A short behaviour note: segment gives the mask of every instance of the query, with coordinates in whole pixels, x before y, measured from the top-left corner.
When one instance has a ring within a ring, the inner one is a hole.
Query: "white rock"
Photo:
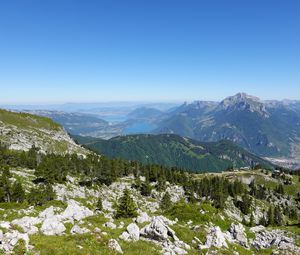
[[[232,223],[230,227],[229,231],[232,236],[232,237],[236,242],[245,247],[249,247],[248,245],[248,241],[245,233],[245,229],[243,225],[239,223],[240,224],[236,224]]]
[[[38,228],[34,225],[41,223],[41,220],[38,218],[25,216],[25,217],[18,219],[13,220],[12,223],[14,225],[16,225],[22,228],[24,232],[25,232],[30,235],[35,234],[38,232]]]
[[[43,223],[41,229],[42,233],[46,235],[59,235],[63,234],[63,233],[66,229],[64,225],[60,220],[58,217],[54,216],[53,217],[47,218]]]
[[[90,232],[87,228],[81,228],[80,226],[76,225],[74,225],[70,231],[71,234],[84,234]]]
[[[150,222],[151,220],[151,219],[146,212],[141,212],[137,218],[136,217],[136,222],[140,224],[147,222]]]
[[[116,229],[117,227],[114,223],[109,221],[109,222],[104,223],[103,226],[111,229]]]
[[[207,249],[211,247],[215,247],[219,248],[224,247],[228,248],[228,246],[226,240],[224,232],[223,234],[219,226],[215,226],[210,228],[209,229],[206,238],[205,244],[203,245],[199,245],[199,248],[202,249]]]
[[[108,243],[108,247],[112,250],[118,253],[123,254],[123,252],[121,248],[121,247],[117,241],[118,240],[112,239],[110,239]]]
[[[80,221],[80,220],[93,215],[93,212],[89,209],[86,207],[80,205],[77,201],[73,200],[69,200],[68,202],[68,206],[65,210],[61,215],[62,219],[69,220],[75,220]]]
[[[140,232],[139,227],[134,223],[132,223],[127,226],[127,231],[130,236],[130,239],[134,240],[132,241],[137,241],[139,240]]]

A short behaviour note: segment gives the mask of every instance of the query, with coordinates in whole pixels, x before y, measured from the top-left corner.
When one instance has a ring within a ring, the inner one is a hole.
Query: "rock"
[[[104,223],[103,226],[111,229],[116,229],[117,227],[114,223],[109,221],[109,222]]]
[[[139,240],[140,232],[139,227],[134,223],[132,223],[127,226],[127,231],[130,237],[130,239],[134,240],[132,241],[137,241]]]
[[[96,227],[94,230],[94,232],[99,233],[101,233],[102,232],[100,228]]]
[[[35,234],[38,232],[38,228],[34,225],[41,223],[41,220],[38,218],[25,216],[25,217],[18,219],[13,220],[12,223],[14,225],[16,225],[22,228],[24,232],[25,232],[30,235]]]
[[[10,222],[9,222],[4,221],[0,222],[0,227],[6,229],[10,229],[11,227],[11,226]]]
[[[224,247],[228,248],[227,242],[226,241],[226,237],[224,233],[223,234],[219,226],[214,226],[210,228],[209,229],[206,238],[205,244],[203,245],[199,245],[199,249],[207,249],[212,247],[216,247],[219,248]]]
[[[245,229],[243,225],[239,223],[237,224],[232,223],[230,227],[229,231],[232,237],[236,242],[245,247],[249,247],[247,238],[245,233]]]
[[[130,234],[126,231],[125,231],[118,237],[121,239],[125,241],[130,241]]]
[[[80,205],[77,201],[71,200],[68,201],[68,206],[65,210],[61,215],[62,219],[69,220],[75,220],[80,221],[80,220],[93,215],[93,212],[86,207]]]
[[[84,234],[90,232],[87,228],[81,228],[80,226],[76,225],[74,225],[70,231],[71,234]]]
[[[265,227],[261,225],[253,227],[252,226],[249,230],[250,232],[255,233],[265,230]]]
[[[141,212],[137,218],[136,217],[136,222],[140,224],[147,222],[150,222],[151,220],[151,219],[146,212]]]
[[[288,253],[286,254],[300,254],[300,249],[299,247],[295,245],[295,241],[293,238],[286,236],[285,232],[281,230],[276,229],[271,231],[263,230],[257,233],[255,238],[252,243],[253,246],[258,250],[273,247],[278,249],[282,251],[287,251]]]
[[[25,241],[26,250],[28,250],[29,240],[28,234],[19,233],[18,231],[14,230],[12,232],[8,232],[4,234],[2,232],[2,236],[0,244],[0,250],[4,251],[5,254],[11,253],[11,252],[16,244],[17,244],[20,239],[21,241],[21,239]]]
[[[47,208],[39,214],[39,218],[41,219],[52,218],[50,217],[54,216],[54,208],[52,205],[51,207]]]
[[[64,225],[59,219],[58,217],[54,216],[53,217],[47,218],[43,223],[41,229],[42,233],[46,235],[59,235],[63,234],[63,233],[66,229]]]
[[[143,228],[140,233],[143,236],[154,240],[163,241],[168,240],[169,237],[171,237],[175,239],[179,239],[176,236],[174,231],[170,228],[168,226],[164,221],[162,217],[160,216],[155,216],[154,218],[153,216],[151,223]]]
[[[117,241],[118,240],[112,239],[110,239],[108,243],[108,247],[112,250],[118,253],[123,254],[123,252],[121,248],[121,247]]]
[[[185,198],[185,192],[182,186],[173,185],[169,187],[166,189],[166,193],[167,191],[170,195],[170,198],[173,203],[175,203],[179,201],[184,198]]]

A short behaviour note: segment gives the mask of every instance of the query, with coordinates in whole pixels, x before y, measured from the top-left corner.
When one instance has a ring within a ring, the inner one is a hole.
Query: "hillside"
[[[116,137],[109,140],[95,139],[96,138],[73,136],[77,141],[91,149],[109,157],[118,157],[129,160],[134,160],[139,161],[145,164],[158,164],[170,167],[177,167],[192,170],[197,172],[210,171],[222,171],[230,167],[252,167],[258,164],[262,165],[267,168],[272,168],[272,164],[252,154],[228,141],[224,140],[210,143],[200,142],[190,139],[181,137],[176,135],[129,135]]]
[[[213,254],[217,255],[288,254],[296,255],[300,253],[299,224],[300,181],[299,176],[281,172],[272,173],[264,169],[247,171],[199,174],[184,172],[177,168],[172,168],[156,165],[147,165],[119,159],[112,159],[89,152],[82,158],[80,151],[71,155],[64,153],[49,154],[47,148],[50,144],[57,145],[57,133],[67,136],[61,127],[48,119],[27,114],[14,113],[3,111],[0,124],[11,132],[1,132],[1,141],[5,141],[5,146],[0,145],[0,254],[83,255],[89,254],[102,255],[122,254],[127,255],[178,255]],[[200,151],[216,155],[222,152],[228,156],[234,146],[227,141],[216,143],[198,143],[176,136],[161,136],[148,136],[132,136],[131,140],[150,139],[148,146],[154,145],[158,142],[162,144],[169,139],[167,146],[179,147],[179,151],[189,148],[191,154]],[[45,149],[38,151],[22,146],[23,141],[37,142]],[[71,143],[67,152],[76,152],[80,147]],[[24,139],[18,143],[18,150],[7,149],[17,144],[15,137]],[[157,155],[164,150],[156,150]]]
[[[0,109],[0,141],[3,145],[7,145],[9,149],[18,150],[23,150],[28,151],[33,146],[38,147],[42,153],[55,153],[57,154],[74,153],[86,154],[86,150],[76,144],[69,136],[61,126],[48,118],[25,113],[18,113]]]
[[[219,103],[203,102],[196,102],[189,104],[184,104],[159,123],[157,128],[153,133],[166,133],[177,134],[189,137],[197,140],[210,142],[225,139],[230,140],[253,153],[261,156],[278,157],[286,157],[297,158],[300,145],[300,116],[297,110],[297,103],[281,101],[265,102],[256,97],[251,96],[243,93],[238,93],[237,95],[229,97]]]

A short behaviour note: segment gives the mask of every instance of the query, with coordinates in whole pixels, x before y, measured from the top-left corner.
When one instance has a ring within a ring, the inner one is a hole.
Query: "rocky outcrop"
[[[86,228],[81,228],[80,226],[76,225],[74,225],[70,231],[71,234],[83,234],[91,232]]]
[[[24,240],[26,249],[28,250],[29,241],[29,237],[27,233],[19,233],[18,231],[14,230],[10,232],[5,233],[4,235],[0,229],[0,250],[7,254],[11,252],[15,246],[19,241],[20,240]]]
[[[206,240],[204,245],[199,245],[199,249],[201,250],[204,249],[208,249],[212,247],[214,247],[219,248],[224,247],[228,248],[228,245],[226,241],[227,237],[221,230],[219,226],[213,226],[208,229],[208,232],[206,236]]]
[[[242,246],[249,248],[247,247],[249,247],[247,238],[245,233],[245,229],[243,225],[239,223],[240,224],[236,224],[232,223],[230,227],[229,231],[232,237],[232,239]]]
[[[300,254],[300,247],[296,246],[295,244],[295,240],[292,238],[287,236],[285,232],[281,230],[271,230],[273,231],[262,230],[257,233],[255,239],[253,240],[252,245],[258,250],[273,247],[279,250],[288,251],[292,254]]]

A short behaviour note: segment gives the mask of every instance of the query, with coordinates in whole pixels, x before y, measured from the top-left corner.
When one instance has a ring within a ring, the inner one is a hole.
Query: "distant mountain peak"
[[[263,102],[257,97],[243,93],[237,93],[236,95],[228,97],[221,101],[220,106],[223,110],[228,110],[235,111],[233,110],[243,111],[247,111],[259,113],[261,115],[265,117],[269,117],[269,113],[267,111]]]

